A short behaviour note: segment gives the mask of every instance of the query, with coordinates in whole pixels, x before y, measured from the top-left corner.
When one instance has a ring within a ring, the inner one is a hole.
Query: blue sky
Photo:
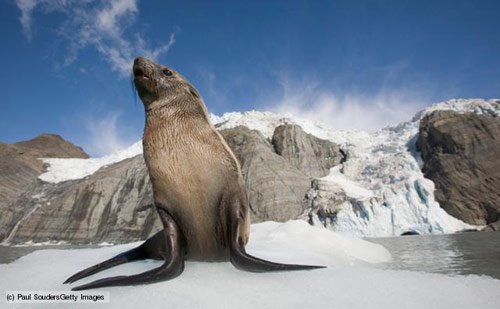
[[[408,119],[417,111],[434,102],[457,98],[492,98],[500,96],[500,44],[499,1],[250,1],[165,1],[114,0],[106,1],[82,0],[14,0],[0,2],[1,48],[2,73],[0,83],[3,96],[0,108],[0,141],[9,143],[31,138],[43,132],[59,134],[96,156],[112,152],[129,145],[141,138],[144,121],[143,105],[134,93],[130,73],[133,58],[138,55],[148,56],[181,72],[201,93],[211,113],[220,114],[230,111],[263,110],[295,113],[324,122],[335,128],[372,130]]]

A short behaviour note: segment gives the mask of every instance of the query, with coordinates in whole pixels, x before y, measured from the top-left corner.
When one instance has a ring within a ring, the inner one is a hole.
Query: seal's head
[[[151,104],[156,101],[169,101],[183,95],[193,96],[199,99],[199,94],[195,89],[184,77],[174,70],[170,68],[153,62],[143,57],[139,57],[134,60],[133,69],[134,83],[140,97],[146,109],[148,110]]]

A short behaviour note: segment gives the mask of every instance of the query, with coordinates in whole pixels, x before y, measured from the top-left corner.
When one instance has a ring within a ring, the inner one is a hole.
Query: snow
[[[247,112],[236,112],[226,113],[219,117],[212,115],[212,120],[219,130],[233,128],[237,126],[245,126],[252,130],[256,130],[262,133],[266,138],[271,139],[274,131],[277,126],[287,124],[298,124],[307,133],[311,134],[319,138],[330,140],[339,144],[343,144],[352,137],[360,136],[366,136],[368,133],[361,131],[354,130],[336,131],[330,130],[327,125],[320,122],[312,122],[308,120],[302,119],[291,114],[280,115],[270,112],[249,111]]]
[[[69,180],[80,179],[90,175],[94,173],[102,167],[142,154],[142,141],[138,141],[125,150],[109,155],[98,158],[81,159],[77,158],[64,159],[58,158],[46,158],[42,161],[49,164],[47,171],[38,177],[45,182],[56,183]]]
[[[0,245],[4,246],[17,247],[34,247],[51,246],[55,246],[72,245],[67,241],[53,241],[35,242],[31,240],[25,242],[13,245],[10,245],[8,241],[3,241],[5,242],[0,243]]]
[[[356,237],[336,233],[321,227],[313,226],[302,220],[291,220],[285,223],[279,223],[270,221],[251,225],[250,240],[246,248],[250,252],[260,257],[265,257],[271,260],[285,262],[293,262],[298,263],[303,260],[311,261],[315,265],[335,266],[342,265],[362,265],[366,263],[381,263],[391,261],[391,255],[383,246],[371,243]],[[284,259],[282,251],[293,253]]]
[[[271,222],[252,225],[251,240],[247,247],[249,252],[264,258],[282,262],[327,265],[325,270],[267,273],[250,273],[237,270],[229,263],[187,262],[183,274],[173,280],[147,285],[116,287],[85,291],[86,294],[97,294],[109,291],[110,301],[105,308],[363,308],[409,308],[497,308],[500,301],[500,281],[484,276],[452,276],[415,272],[376,269],[376,263],[386,261],[389,257],[388,252],[381,246],[308,225],[300,221],[292,221],[283,224]],[[0,292],[4,296],[6,291],[61,291],[69,294],[71,286],[61,284],[69,276],[85,267],[92,265],[137,245],[137,243],[93,249],[65,250],[44,250],[36,251],[9,264],[0,264]],[[73,286],[104,277],[139,273],[160,265],[161,261],[142,261],[122,265],[77,282]],[[36,308],[64,307],[68,305],[36,304]],[[9,309],[27,305],[8,304]],[[80,307],[95,307],[95,304],[79,304]]]
[[[424,115],[432,112],[438,110],[451,110],[460,113],[472,112],[481,115],[488,115],[496,117],[500,117],[500,99],[492,99],[488,100],[478,99],[452,99],[447,101],[434,104],[430,107],[419,113],[414,117],[412,121],[416,121],[421,119]]]
[[[500,116],[500,99],[454,99],[446,102],[437,103],[418,113],[411,121],[405,122],[373,132],[332,130],[325,124],[304,120],[292,115],[279,115],[269,112],[260,112],[256,111],[227,113],[221,116],[211,115],[213,121],[218,129],[227,129],[242,125],[261,132],[266,138],[271,138],[276,127],[282,124],[298,124],[308,133],[337,143],[347,155],[347,161],[331,170],[330,174],[314,181],[314,186],[308,194],[313,208],[322,210],[327,216],[313,216],[313,222],[323,225],[332,230],[362,236],[378,237],[399,235],[408,231],[415,231],[421,234],[450,233],[467,229],[482,228],[467,224],[450,216],[440,208],[434,197],[434,184],[424,176],[420,169],[422,162],[420,155],[414,148],[420,120],[428,113],[437,110],[453,110],[461,113],[466,112],[495,116]],[[143,150],[139,141],[125,151],[102,158],[84,159],[44,159],[50,166],[48,171],[40,176],[42,180],[55,183],[71,179],[77,179],[90,175],[103,166],[140,154]]]
[[[341,173],[341,166],[336,166],[331,168],[329,174],[321,179],[332,186],[337,187],[336,189],[330,188],[333,190],[339,190],[343,192],[349,196],[354,198],[363,199],[369,198],[374,196],[374,192],[366,189],[362,187],[354,181],[348,179],[345,175]]]

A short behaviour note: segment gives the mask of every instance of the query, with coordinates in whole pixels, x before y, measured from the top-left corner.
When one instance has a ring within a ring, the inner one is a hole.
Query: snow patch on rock
[[[68,180],[81,179],[94,173],[101,168],[141,154],[142,154],[142,141],[138,141],[126,149],[117,153],[97,158],[80,159],[76,158],[65,159],[59,158],[46,158],[42,161],[49,164],[46,172],[40,175],[38,178],[46,182],[57,183]]]

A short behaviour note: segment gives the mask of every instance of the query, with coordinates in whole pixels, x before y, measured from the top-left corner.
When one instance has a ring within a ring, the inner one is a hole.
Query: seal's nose
[[[141,61],[143,61],[141,60],[145,58],[142,57],[137,57],[136,59],[135,57],[134,63],[134,67],[136,65]]]
[[[144,64],[146,63],[150,63],[153,62],[148,59],[144,57],[138,56],[140,57],[135,58],[134,63],[134,65]]]

